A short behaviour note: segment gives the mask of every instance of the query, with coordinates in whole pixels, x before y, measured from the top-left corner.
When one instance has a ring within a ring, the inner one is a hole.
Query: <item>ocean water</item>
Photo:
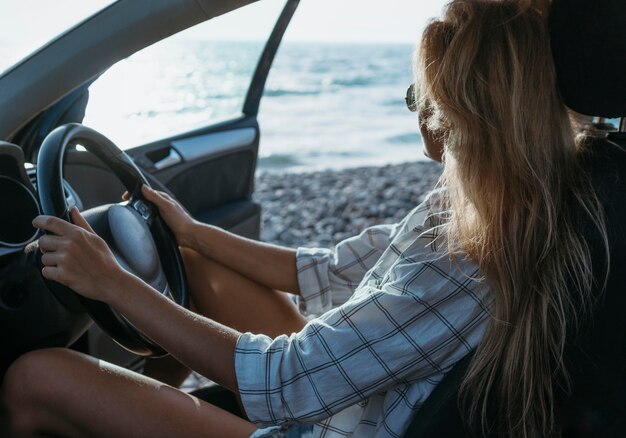
[[[415,114],[408,111],[404,101],[407,86],[412,80],[412,45],[398,45],[286,44],[281,48],[269,77],[259,116],[262,133],[259,168],[271,170],[302,170],[377,165],[423,159],[421,140]]]
[[[407,110],[404,101],[406,89],[412,80],[412,45],[308,43],[284,43],[280,48],[269,76],[259,113],[261,132],[258,169],[268,171],[311,171],[330,168],[335,169],[368,165],[380,165],[424,159],[416,116]],[[214,42],[169,39],[143,50],[113,66],[92,84],[84,123],[102,132],[124,149],[143,144],[233,117],[240,113],[248,86],[264,42]]]
[[[269,171],[308,171],[403,162],[423,158],[416,116],[407,110],[404,101],[407,86],[412,80],[412,45],[361,45],[318,43],[285,43],[280,48],[270,73],[260,108],[259,119],[261,134],[258,169]],[[239,113],[263,43],[241,42],[166,41],[139,53],[113,67],[92,85],[85,123],[105,133],[123,148],[127,148],[229,118]]]

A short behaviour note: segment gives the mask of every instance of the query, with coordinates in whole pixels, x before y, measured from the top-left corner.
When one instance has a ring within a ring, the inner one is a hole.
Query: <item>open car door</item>
[[[18,122],[20,114],[14,114],[11,120],[0,120],[0,135],[23,148],[27,161],[34,161],[38,149],[46,135],[58,126],[72,122],[81,122],[108,136],[130,155],[154,186],[175,196],[196,219],[251,238],[259,238],[261,208],[252,199],[260,133],[257,116],[267,77],[284,33],[300,0],[267,0],[241,8],[241,14],[256,13],[245,10],[268,4],[277,12],[267,22],[268,40],[251,43],[236,43],[210,40],[213,22],[240,12],[236,11],[185,30],[199,21],[197,17],[175,16],[190,13],[188,9],[202,5],[205,19],[250,2],[198,2],[163,0],[154,1],[155,17],[137,7],[146,3],[129,0],[120,0],[61,36],[33,56],[44,60],[59,52],[74,50],[79,58],[85,50],[76,39],[88,37],[100,41],[90,43],[92,47],[105,42],[125,45],[101,56],[110,62],[92,59],[97,53],[89,55],[89,66],[82,74],[83,79],[89,75],[89,69],[107,68],[74,87],[65,84],[45,93],[52,99],[65,87],[69,90],[53,104],[30,118],[24,126],[12,131]],[[79,208],[88,209],[99,205],[118,202],[124,189],[120,181],[100,160],[77,145],[66,153],[64,175],[75,192]],[[170,79],[178,81],[171,89],[183,87],[186,97],[196,93],[194,86],[204,79],[213,80],[217,88],[203,81],[200,93],[205,93],[205,104],[188,107],[178,105],[173,112],[145,108],[152,100],[150,95],[160,90],[137,90],[142,87],[156,87],[175,66],[181,73]],[[97,357],[132,368],[140,367],[141,360],[122,349],[94,325],[78,347]],[[234,76],[237,82],[229,99],[217,95],[221,92],[218,80],[231,81]],[[121,59],[122,71],[139,67],[132,74],[120,77],[116,58]],[[148,19],[165,21],[170,28],[158,30],[158,23],[145,23]],[[228,111],[214,111],[211,105],[229,102]],[[119,27],[128,37],[106,31],[107,25]],[[139,136],[124,137],[131,123]],[[210,63],[214,73],[195,70]],[[28,65],[31,60],[7,73],[14,74]],[[177,21],[180,28],[172,32],[170,21]],[[34,97],[30,107],[45,105]],[[186,123],[190,112],[194,113],[192,125]],[[41,88],[43,84],[35,77],[33,86]],[[31,179],[36,180],[36,173],[31,169]],[[133,54],[130,58],[120,56],[124,53]],[[129,94],[138,100],[129,102]],[[198,57],[195,64],[188,59]],[[217,23],[223,27],[233,24]],[[118,22],[125,19],[124,27]]]

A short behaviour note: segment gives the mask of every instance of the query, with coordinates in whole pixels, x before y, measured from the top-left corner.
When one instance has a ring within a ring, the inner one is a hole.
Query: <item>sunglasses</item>
[[[405,100],[407,107],[411,112],[417,112],[418,108],[417,107],[417,103],[415,93],[415,82],[408,87],[405,98]]]

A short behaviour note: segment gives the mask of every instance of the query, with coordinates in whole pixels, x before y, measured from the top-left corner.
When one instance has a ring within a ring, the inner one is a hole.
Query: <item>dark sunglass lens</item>
[[[417,111],[417,103],[415,99],[415,84],[412,84],[408,87],[405,99],[406,103],[407,106],[410,111],[415,112]]]

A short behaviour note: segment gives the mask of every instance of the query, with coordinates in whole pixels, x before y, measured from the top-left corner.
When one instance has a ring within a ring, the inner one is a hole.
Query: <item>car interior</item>
[[[198,220],[257,240],[260,236],[261,206],[252,199],[260,136],[259,107],[270,68],[299,0],[287,0],[260,55],[238,116],[122,151],[106,134],[82,125],[91,86],[109,67],[143,49],[195,25],[248,5],[253,0],[151,0],[150,5],[132,0],[119,0],[84,20],[0,75],[0,193],[5,203],[0,216],[0,376],[19,355],[38,348],[66,346],[139,371],[146,357],[158,357],[167,353],[133,327],[124,317],[101,303],[78,297],[73,291],[41,277],[41,262],[36,240],[41,236],[30,225],[33,218],[42,213],[68,219],[69,208],[75,205],[128,268],[178,304],[188,305],[184,266],[174,238],[160,218],[138,193],[143,182],[172,195]],[[568,340],[567,360],[572,372],[572,391],[560,390],[556,415],[562,436],[624,436],[626,429],[626,327],[621,309],[626,308],[626,271],[619,266],[626,254],[626,8],[621,0],[552,0],[550,19],[553,49],[561,92],[567,105],[580,114],[594,115],[599,134],[589,146],[589,169],[605,210],[610,237],[611,260],[604,260],[601,246],[590,248],[595,255],[594,276],[601,279],[604,262],[609,263],[609,275],[604,293],[598,285],[598,304],[592,320]],[[471,353],[454,367],[425,402],[408,428],[405,437],[459,437],[472,435],[459,404],[459,388],[471,358]],[[223,395],[219,388],[196,392],[199,397],[217,400]],[[604,123],[605,119],[621,119],[620,127]],[[121,202],[120,195],[127,190],[131,200]]]
[[[29,197],[18,217],[10,210],[3,214],[3,227],[9,235],[3,241],[2,283],[0,309],[3,332],[17,335],[2,338],[3,369],[22,352],[42,347],[71,345],[93,355],[135,370],[142,368],[144,356],[163,355],[163,351],[135,331],[135,343],[122,333],[121,327],[134,332],[120,317],[103,308],[99,317],[85,313],[85,304],[97,313],[97,303],[80,303],[73,293],[55,284],[46,284],[39,275],[35,235],[23,235],[33,230],[27,225],[39,212],[64,215],[75,204],[114,243],[105,205],[117,205],[124,190],[134,193],[140,180],[177,198],[197,220],[216,225],[243,236],[258,239],[260,230],[260,206],[251,199],[259,142],[258,110],[267,77],[284,32],[299,2],[287,1],[261,53],[241,108],[236,117],[133,148],[123,155],[136,179],[134,183],[124,179],[124,171],[106,158],[120,151],[109,140],[95,132],[70,125],[82,122],[89,99],[89,88],[110,66],[143,48],[199,23],[246,5],[249,1],[230,2],[158,1],[146,8],[136,2],[122,0],[112,4],[60,36],[4,73],[2,77],[2,106],[17,110],[1,112],[1,137],[12,143],[2,143],[7,170],[6,191],[19,182],[19,196]],[[168,286],[180,283],[179,303],[185,303],[184,273],[180,265],[171,278],[167,275]],[[176,249],[169,257],[159,251],[157,265],[167,271],[173,256],[180,257]],[[45,194],[38,187],[52,190],[56,204],[47,206]],[[49,148],[42,146],[53,138],[59,140]],[[39,321],[25,329],[21,327],[25,321]],[[51,164],[46,172],[40,164],[45,161]],[[102,153],[107,148],[116,150],[110,154]],[[54,130],[64,126],[65,134]],[[91,324],[98,319],[106,325]],[[128,253],[123,259],[133,259]]]

